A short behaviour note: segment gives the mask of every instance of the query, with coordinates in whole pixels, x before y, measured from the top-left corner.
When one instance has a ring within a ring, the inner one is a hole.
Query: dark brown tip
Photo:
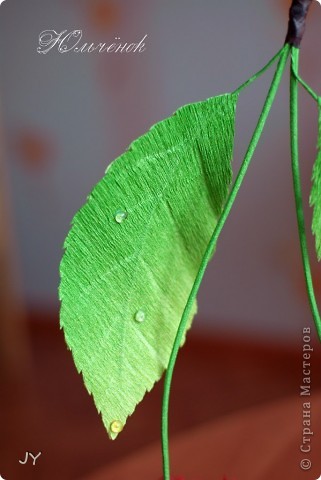
[[[305,26],[306,18],[309,8],[313,0],[293,0],[290,8],[289,17],[288,30],[285,42],[298,48],[299,48],[305,30]]]

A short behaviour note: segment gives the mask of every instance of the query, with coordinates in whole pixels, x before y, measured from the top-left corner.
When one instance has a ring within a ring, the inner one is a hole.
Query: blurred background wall
[[[19,294],[28,308],[58,310],[57,292],[62,244],[73,216],[111,161],[124,151],[131,141],[146,131],[150,125],[168,116],[181,105],[233,90],[267,62],[282,45],[286,31],[288,1],[214,1],[104,0],[28,0],[5,0],[0,9],[0,90],[4,163],[8,174],[14,229],[22,279]],[[285,78],[246,179],[219,241],[217,251],[208,271],[199,298],[199,318],[194,328],[223,332],[233,330],[242,334],[272,338],[278,342],[294,339],[303,324],[312,324],[306,297],[296,228],[289,155],[288,84]],[[137,42],[147,33],[145,53],[136,54],[59,53],[56,48],[44,55],[37,53],[39,32],[47,29],[64,30],[82,29],[84,42],[112,42],[116,36],[127,42]],[[234,167],[239,166],[259,114],[271,76],[271,72],[241,94],[238,107]],[[315,106],[304,93],[301,97],[301,161],[306,203],[308,198],[312,165],[316,154],[317,114]],[[301,75],[320,93],[321,55],[310,47],[321,42],[321,7],[314,1],[302,50]],[[310,235],[314,279],[319,297],[321,292],[320,271],[313,250],[313,240]],[[306,210],[309,233],[311,213],[307,206]]]

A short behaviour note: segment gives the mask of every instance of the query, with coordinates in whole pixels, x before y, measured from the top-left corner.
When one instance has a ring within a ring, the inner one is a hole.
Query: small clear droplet
[[[127,219],[128,215],[129,214],[125,211],[119,210],[115,213],[115,215],[114,217],[116,222],[120,224],[125,220]]]
[[[119,420],[115,420],[111,423],[110,427],[112,432],[115,433],[120,433],[123,429],[123,424]]]
[[[137,322],[142,323],[145,319],[145,312],[142,310],[138,310],[135,314],[135,319]]]

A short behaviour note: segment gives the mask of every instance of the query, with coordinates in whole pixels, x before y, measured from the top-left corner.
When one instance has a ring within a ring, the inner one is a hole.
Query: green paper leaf
[[[233,151],[235,112],[238,94],[223,95],[181,107],[170,117],[153,126],[147,133],[132,143],[126,152],[113,162],[100,182],[95,186],[86,203],[75,216],[64,246],[66,250],[61,263],[60,297],[61,301],[61,325],[78,371],[82,373],[87,390],[92,394],[110,438],[116,438],[117,432],[112,432],[111,423],[116,420],[124,425],[128,416],[161,376],[167,366],[178,325],[208,242],[224,205],[232,178],[231,160]],[[195,304],[190,321],[196,312]]]
[[[315,236],[315,245],[318,262],[321,258],[321,98],[318,98],[318,109],[319,113],[318,128],[318,139],[317,148],[318,150],[317,157],[314,164],[312,174],[312,182],[313,182],[309,201],[310,205],[314,207],[313,209],[312,226],[312,231]]]

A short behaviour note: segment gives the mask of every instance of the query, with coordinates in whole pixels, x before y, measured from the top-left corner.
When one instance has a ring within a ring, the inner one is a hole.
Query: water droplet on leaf
[[[114,217],[116,222],[120,224],[125,220],[127,219],[128,215],[129,214],[125,211],[119,210],[115,213],[115,215]]]
[[[135,319],[137,322],[142,323],[145,319],[145,312],[142,310],[138,310],[135,315]]]
[[[110,427],[112,432],[115,433],[120,433],[123,429],[123,424],[119,420],[115,420],[111,423]]]

